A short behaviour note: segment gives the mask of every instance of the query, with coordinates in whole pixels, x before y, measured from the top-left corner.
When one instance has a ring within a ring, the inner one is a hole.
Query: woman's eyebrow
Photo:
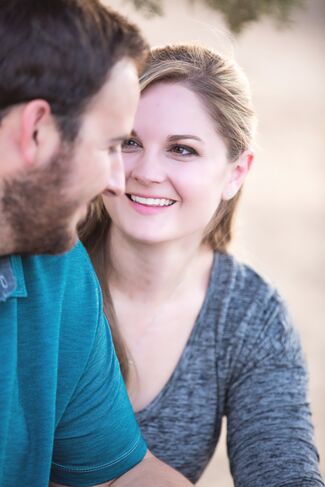
[[[176,134],[168,137],[168,140],[172,142],[177,140],[184,139],[191,139],[199,141],[199,142],[203,142],[203,140],[197,136],[189,134]]]

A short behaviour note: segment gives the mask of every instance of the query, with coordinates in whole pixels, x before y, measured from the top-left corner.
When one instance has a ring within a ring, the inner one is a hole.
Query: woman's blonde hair
[[[252,106],[249,88],[246,78],[237,64],[216,52],[198,45],[169,45],[152,49],[149,58],[147,65],[140,79],[141,92],[158,83],[179,83],[185,86],[198,96],[215,124],[216,130],[223,138],[226,144],[230,163],[236,160],[243,152],[251,147],[255,125],[255,118]],[[100,196],[90,206],[88,216],[79,229],[79,236],[88,251],[102,286],[106,313],[109,319],[117,352],[125,378],[127,378],[127,368],[126,351],[124,347],[116,325],[116,319],[113,315],[114,311],[105,274],[109,264],[105,250],[105,245],[110,224],[110,220]],[[225,252],[231,240],[233,219],[240,192],[229,201],[221,202],[207,228],[203,237],[203,242],[208,244],[214,251]]]

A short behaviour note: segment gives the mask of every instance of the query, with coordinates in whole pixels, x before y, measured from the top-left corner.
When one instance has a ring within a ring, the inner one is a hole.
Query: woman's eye
[[[134,139],[126,139],[122,142],[121,149],[122,147],[122,152],[131,152],[136,150],[140,148],[141,146],[139,142]]]
[[[193,148],[188,146],[182,145],[175,145],[171,147],[170,151],[179,155],[184,156],[198,155],[197,151]]]

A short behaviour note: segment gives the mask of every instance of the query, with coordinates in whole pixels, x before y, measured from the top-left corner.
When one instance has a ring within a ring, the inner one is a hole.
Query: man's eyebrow
[[[130,138],[130,137],[134,137],[138,138],[138,136],[135,130],[132,130],[131,132],[124,135],[109,139],[109,143],[121,143]]]
[[[200,142],[203,142],[203,140],[197,136],[189,134],[176,134],[168,137],[168,140],[172,142],[175,141],[182,139],[182,140],[187,139],[191,139],[196,140]]]
[[[119,137],[110,138],[109,141],[110,144],[121,143],[130,136],[128,135],[130,134],[124,134],[126,135],[117,136]]]

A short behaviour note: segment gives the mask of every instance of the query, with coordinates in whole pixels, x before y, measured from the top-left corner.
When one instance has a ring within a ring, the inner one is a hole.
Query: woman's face
[[[147,88],[141,96],[131,137],[124,142],[122,148],[125,167],[126,185],[126,194],[118,197],[104,196],[104,203],[114,225],[129,238],[148,243],[155,243],[187,238],[201,239],[205,229],[215,212],[222,198],[232,197],[237,190],[235,186],[242,171],[236,163],[228,161],[226,144],[217,131],[214,123],[197,95],[180,83],[159,83]]]

